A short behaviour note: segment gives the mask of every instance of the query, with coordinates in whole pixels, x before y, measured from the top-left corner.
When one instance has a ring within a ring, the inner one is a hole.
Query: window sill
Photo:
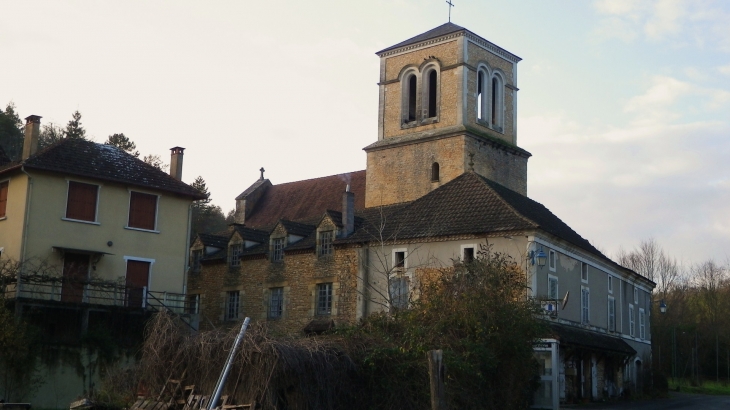
[[[428,117],[430,118],[423,119],[420,123],[420,125],[427,125],[437,123],[439,122],[439,118],[437,117]]]
[[[419,126],[419,125],[418,121],[414,120],[415,121],[403,122],[402,121],[401,128],[401,129],[405,129],[412,128]]]
[[[132,227],[128,226],[125,226],[125,229],[137,231],[152,233],[158,234],[161,232],[157,230],[152,230],[141,228]]]
[[[2,216],[1,218],[0,216],[0,221],[3,221],[7,219],[7,216]]]
[[[81,223],[95,225],[100,225],[100,223],[95,221],[78,220],[76,219],[67,218],[63,217],[65,218],[60,218],[65,221]]]

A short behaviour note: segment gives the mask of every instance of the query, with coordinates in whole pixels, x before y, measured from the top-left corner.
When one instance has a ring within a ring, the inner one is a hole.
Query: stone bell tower
[[[516,146],[517,64],[521,59],[464,28],[450,22],[378,52],[380,63],[378,141],[363,149],[367,152],[366,208],[415,200],[465,172],[474,171],[524,195],[527,191],[527,160],[532,154]]]

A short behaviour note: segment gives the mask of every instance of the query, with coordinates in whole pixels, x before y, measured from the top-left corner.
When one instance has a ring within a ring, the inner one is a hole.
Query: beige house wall
[[[3,248],[2,257],[14,260],[20,260],[22,243],[22,235],[26,209],[26,200],[28,188],[28,179],[26,175],[21,173],[16,173],[9,177],[5,176],[0,176],[0,182],[8,181],[8,201],[6,205],[6,217],[0,220],[0,248]]]
[[[32,179],[32,194],[24,259],[36,258],[46,260],[62,269],[62,258],[60,252],[54,250],[53,246],[110,253],[102,257],[95,265],[92,275],[104,280],[123,280],[126,274],[126,259],[152,260],[149,290],[183,293],[184,277],[187,263],[188,245],[188,218],[190,199],[124,185],[90,179],[35,172]],[[65,220],[68,180],[99,185],[97,224]],[[130,190],[159,195],[157,218],[157,233],[126,228],[128,219]]]

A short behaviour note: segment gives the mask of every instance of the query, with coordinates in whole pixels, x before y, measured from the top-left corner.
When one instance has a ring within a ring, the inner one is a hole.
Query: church
[[[650,321],[651,293],[656,284],[612,261],[545,207],[527,196],[527,162],[532,154],[517,145],[517,65],[522,59],[461,26],[447,23],[375,53],[380,59],[377,140],[363,149],[367,155],[366,170],[274,185],[261,170],[260,177],[236,198],[235,221],[226,232],[200,234],[191,246],[187,288],[187,308],[199,329],[237,323],[246,316],[266,322],[272,331],[287,333],[319,333],[342,323],[352,323],[374,312],[407,306],[421,274],[475,258],[481,245],[509,255],[523,268],[531,297],[543,306],[552,334],[534,347],[542,376],[534,407],[558,409],[560,404],[580,400],[599,400],[642,388],[643,370],[651,359]]]

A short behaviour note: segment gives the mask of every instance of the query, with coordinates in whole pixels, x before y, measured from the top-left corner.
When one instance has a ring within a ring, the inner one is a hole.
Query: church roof
[[[355,210],[364,209],[365,197],[365,170],[348,173],[269,186],[257,202],[250,216],[246,217],[245,226],[267,230],[271,228],[280,220],[297,221],[319,218],[328,210],[342,210],[342,197],[348,183],[351,191],[355,194]]]
[[[510,61],[519,62],[521,58],[507,51],[465,28],[449,22],[389,47],[375,53],[380,56],[384,53],[401,48],[435,39],[452,34],[460,32],[471,35],[473,39],[477,39],[485,46],[506,58]]]
[[[16,162],[12,162],[0,167],[0,174],[14,170],[22,166],[29,170],[39,170],[79,176],[165,191],[198,199],[206,198],[198,190],[114,146],[96,143],[82,139],[66,138],[40,151],[26,160]]]
[[[382,216],[376,211],[368,210],[366,217],[367,222],[350,237],[337,242],[372,242],[375,238],[372,233],[376,232],[389,240],[439,237],[457,235],[520,231],[539,229],[573,244],[597,256],[605,258],[603,254],[540,203],[473,172],[467,172],[420,198],[409,203],[390,208]],[[382,222],[383,232],[375,230]]]

